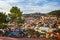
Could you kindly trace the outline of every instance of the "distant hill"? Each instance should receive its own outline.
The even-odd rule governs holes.
[[[60,10],[56,10],[48,13],[49,15],[53,15],[60,16]]]
[[[55,10],[48,13],[43,14],[45,13],[35,13],[25,14],[21,15],[25,18],[28,17],[40,18],[42,16],[47,16],[47,14],[50,15],[60,16],[60,10]]]
[[[23,16],[24,18],[29,17],[39,18],[41,16],[47,16],[45,14],[41,13],[32,13],[28,14],[23,14]]]

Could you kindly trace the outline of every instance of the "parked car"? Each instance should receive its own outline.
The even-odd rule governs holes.
[[[8,36],[13,37],[24,37],[26,33],[23,29],[19,29],[21,30],[14,30],[10,32]]]
[[[13,30],[15,31],[11,31],[8,35],[8,36],[13,37],[18,37],[19,34],[19,30]]]

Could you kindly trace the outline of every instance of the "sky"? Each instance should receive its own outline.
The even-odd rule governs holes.
[[[16,7],[20,8],[21,11],[25,14],[38,12],[42,13],[46,13],[50,12],[54,10],[60,10],[60,0],[0,0],[0,12],[4,12],[9,13],[9,11],[12,7],[13,6],[18,6]]]

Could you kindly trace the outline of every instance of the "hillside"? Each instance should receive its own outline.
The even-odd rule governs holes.
[[[52,11],[47,14],[52,15],[60,16],[60,10],[54,10],[56,11]]]

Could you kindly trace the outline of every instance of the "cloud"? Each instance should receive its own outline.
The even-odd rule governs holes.
[[[0,0],[0,1],[11,2],[9,3],[14,2],[23,2],[25,0]]]
[[[60,6],[58,0],[56,1],[57,0],[53,1],[55,0],[48,1],[50,0],[0,0],[0,11],[9,12],[10,8],[13,6],[18,6],[23,12],[24,13],[31,13],[38,12],[45,13],[55,10],[59,10],[60,8]]]
[[[9,10],[11,7],[9,4],[3,1],[0,1],[0,12],[9,12]]]
[[[41,12],[43,13],[47,13],[54,10],[60,10],[60,4],[59,6],[57,2],[49,2],[51,3],[44,4],[41,8]]]
[[[49,2],[51,3],[47,3],[41,6],[28,5],[24,5],[24,6],[21,5],[20,7],[23,7],[21,9],[22,9],[24,13],[32,13],[36,12],[47,13],[54,10],[59,10],[60,8],[60,4],[59,6],[57,2]]]
[[[20,4],[23,3],[21,4],[31,5],[35,5],[42,2],[47,2],[47,0],[24,0],[19,2]]]

